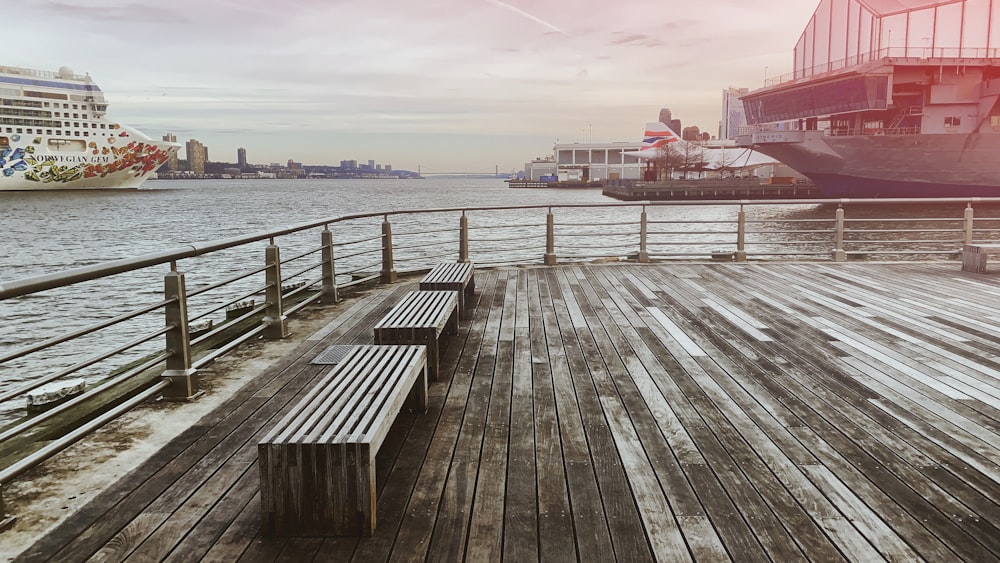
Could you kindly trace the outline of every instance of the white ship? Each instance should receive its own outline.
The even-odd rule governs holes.
[[[107,103],[101,90],[88,75],[77,75],[64,66],[56,73],[0,66],[0,191],[23,191],[79,189],[136,189],[178,150],[179,144],[154,140],[136,130],[109,120],[106,115]]]

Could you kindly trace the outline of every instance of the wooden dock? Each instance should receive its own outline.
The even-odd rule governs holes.
[[[955,262],[880,264],[686,264],[569,266],[477,270],[477,292],[458,336],[446,341],[440,379],[431,386],[428,414],[404,414],[391,431],[378,460],[378,527],[373,538],[261,538],[256,443],[327,366],[309,363],[330,345],[372,343],[371,325],[417,280],[394,284],[364,297],[291,356],[282,358],[223,405],[33,546],[23,561],[476,561],[836,561],[992,561],[1000,554],[1000,276],[966,273]]]

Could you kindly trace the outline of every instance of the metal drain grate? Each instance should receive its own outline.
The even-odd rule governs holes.
[[[332,365],[340,363],[355,347],[351,345],[333,345],[328,347],[319,354],[310,362],[311,364]]]

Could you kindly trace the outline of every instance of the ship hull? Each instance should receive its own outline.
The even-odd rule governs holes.
[[[812,180],[825,197],[891,197],[895,198],[958,197],[1000,197],[1000,134],[945,134],[830,136],[821,131],[793,131],[756,134],[752,148],[784,163]]]
[[[68,143],[64,140],[39,136],[28,139],[14,138],[8,146],[0,147],[0,191],[96,190],[103,189],[136,189],[179,148],[179,144],[154,141],[135,131],[123,131],[104,137],[92,137],[86,141]]]

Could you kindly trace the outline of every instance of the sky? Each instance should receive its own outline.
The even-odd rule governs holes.
[[[237,147],[246,147],[250,163],[339,164],[341,160],[374,161],[401,169],[441,172],[493,173],[519,170],[534,157],[550,155],[555,142],[637,141],[647,121],[655,121],[662,106],[672,109],[673,117],[717,135],[723,90],[730,86],[760,88],[766,77],[792,72],[792,48],[819,2],[815,0],[587,0],[183,0],[152,3],[141,0],[90,0],[86,2],[35,0],[5,11],[7,52],[3,65],[53,71],[65,66],[80,74],[89,73],[107,96],[110,117],[158,139],[169,131],[181,142],[194,138],[207,145],[211,161],[235,162]]]

